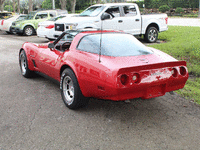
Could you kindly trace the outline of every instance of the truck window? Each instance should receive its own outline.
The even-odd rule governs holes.
[[[55,17],[56,16],[56,12],[54,10],[53,12],[49,12],[50,16],[51,17]]]
[[[111,6],[113,7],[109,7],[105,12],[109,14],[114,18],[115,17],[120,17],[120,11],[118,6]]]
[[[125,17],[128,16],[136,16],[137,14],[135,6],[123,6],[124,13]]]
[[[46,13],[38,13],[35,18],[36,19],[43,19],[48,17],[48,14]]]

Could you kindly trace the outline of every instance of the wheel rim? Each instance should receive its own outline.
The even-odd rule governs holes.
[[[26,27],[25,34],[28,35],[32,35],[32,30],[29,26],[27,29]]]
[[[155,41],[157,37],[157,33],[155,29],[151,29],[149,32],[148,37],[149,41],[153,42],[154,41]]]
[[[72,79],[68,76],[66,76],[63,81],[63,91],[65,98],[66,103],[69,105],[73,102],[74,98],[74,85]]]
[[[27,65],[26,59],[24,54],[21,54],[20,57],[21,66],[21,70],[23,75],[26,73]]]

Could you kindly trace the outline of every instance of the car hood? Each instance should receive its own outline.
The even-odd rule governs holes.
[[[68,17],[61,19],[58,20],[54,23],[71,23],[69,24],[77,23],[81,22],[82,24],[85,20],[87,22],[91,21],[95,21],[95,19],[93,19],[97,17],[79,17],[78,15],[73,15],[75,16]]]

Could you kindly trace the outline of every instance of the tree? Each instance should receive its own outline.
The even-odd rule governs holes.
[[[18,5],[17,6],[17,11],[20,15],[20,0],[17,0]]]
[[[71,6],[71,12],[74,13],[75,13],[76,0],[70,0]]]
[[[5,5],[4,10],[11,12],[13,11],[13,7],[10,5]]]
[[[0,0],[0,11],[2,11],[3,13],[4,8],[4,4],[5,0]]]
[[[29,0],[29,14],[32,10],[33,12],[33,0]]]
[[[15,8],[16,4],[15,0],[13,0],[13,12],[15,12]]]
[[[64,10],[66,10],[67,1],[65,0],[60,0],[61,9]]]
[[[42,8],[47,9],[52,9],[52,0],[44,0],[42,3]]]

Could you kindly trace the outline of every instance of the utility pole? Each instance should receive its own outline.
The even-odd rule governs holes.
[[[200,0],[199,1],[199,9],[198,18],[200,18]]]
[[[55,0],[52,0],[52,3],[53,7],[52,5],[54,11],[55,7]]]

